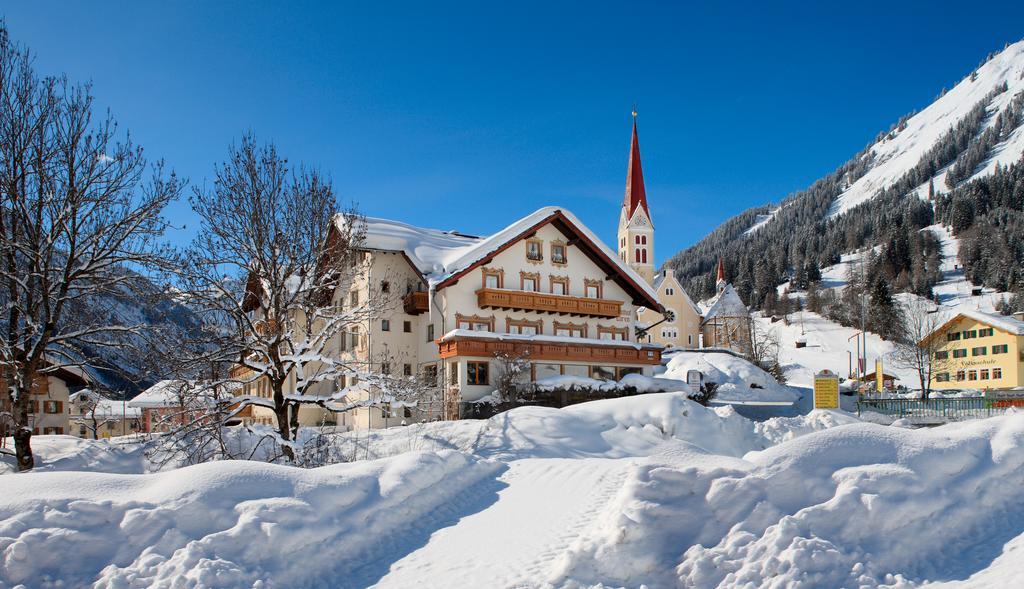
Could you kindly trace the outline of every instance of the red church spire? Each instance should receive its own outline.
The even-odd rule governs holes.
[[[637,110],[633,109],[633,125],[629,160],[624,200],[623,206],[626,210],[626,219],[630,219],[638,207],[642,207],[648,218],[653,223],[648,207],[643,177],[637,131],[636,118]]]
[[[717,271],[716,283],[726,282],[726,276],[725,271],[724,260],[720,257],[718,264]]]

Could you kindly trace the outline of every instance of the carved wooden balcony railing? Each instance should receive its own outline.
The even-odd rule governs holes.
[[[413,315],[418,315],[427,312],[429,307],[428,292],[416,291],[406,295],[403,300],[403,305],[405,313]]]
[[[519,291],[500,289],[483,288],[477,291],[479,308],[491,308],[533,311],[558,314],[612,318],[620,316],[623,302],[609,299],[599,299],[525,291]]]
[[[498,353],[505,353],[515,356],[523,356],[535,361],[552,361],[565,362],[578,361],[610,364],[621,363],[658,365],[661,360],[661,347],[642,347],[638,349],[631,345],[616,346],[612,345],[559,343],[539,341],[508,341],[455,337],[438,343],[440,358],[448,358],[457,356],[480,357],[493,357]]]

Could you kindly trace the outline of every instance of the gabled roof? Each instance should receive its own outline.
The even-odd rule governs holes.
[[[715,297],[709,301],[707,312],[705,314],[705,321],[718,317],[740,317],[749,316],[749,312],[746,306],[742,301],[731,284],[726,284],[720,293]]]
[[[661,287],[667,280],[671,280],[684,298],[684,302],[690,306],[696,315],[701,316],[702,312],[689,296],[687,292],[672,270],[664,270],[656,275],[653,286],[657,293],[661,296]]]
[[[626,213],[625,218],[632,219],[634,212],[641,207],[653,226],[653,221],[648,208],[642,170],[635,115],[634,115],[631,142],[623,207]]]
[[[432,288],[439,290],[453,284],[470,271],[491,261],[494,257],[518,242],[534,234],[542,227],[550,224],[567,236],[570,244],[576,246],[606,273],[607,278],[613,280],[634,297],[633,303],[655,309],[660,308],[655,291],[650,285],[601,242],[599,238],[572,213],[562,207],[544,207],[487,237],[476,237],[455,232],[421,228],[395,221],[373,218],[366,218],[364,247],[374,250],[401,252]],[[344,223],[345,219],[339,215],[335,222]]]
[[[933,331],[920,342],[922,344],[926,343],[938,334],[945,332],[952,325],[962,317],[966,317],[996,328],[1011,334],[1019,336],[1024,335],[1024,321],[1019,320],[1009,316],[987,313],[975,310],[967,309],[957,310],[953,316]]]

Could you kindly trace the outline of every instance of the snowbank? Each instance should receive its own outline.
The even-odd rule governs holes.
[[[654,393],[629,397],[593,401],[558,409],[532,406],[513,409],[488,419],[418,424],[385,430],[350,432],[338,436],[339,454],[361,458],[379,458],[416,450],[454,449],[481,457],[506,461],[527,458],[605,458],[644,457],[667,451],[672,447],[695,448],[702,452],[741,456],[749,451],[766,448],[780,441],[826,428],[859,421],[847,413],[815,410],[808,415],[790,418],[772,418],[762,422],[754,422],[738,414],[730,407],[707,408],[689,400],[685,393]]]
[[[127,436],[108,439],[90,440],[64,435],[37,435],[32,437],[31,442],[36,461],[35,472],[59,471],[89,471],[127,474],[132,473],[143,473],[151,470],[150,464],[145,455],[144,446],[136,436]],[[0,456],[0,475],[14,473],[17,469],[14,457],[4,454]],[[13,438],[7,438],[4,443],[9,450],[14,448]]]
[[[717,402],[768,402],[791,403],[798,399],[799,395],[789,387],[780,384],[769,374],[745,359],[723,352],[699,351],[679,351],[669,361],[663,377],[680,380],[685,382],[688,370],[697,370],[703,374],[705,382],[713,382],[719,385],[716,397]]]
[[[752,422],[728,407],[705,408],[676,393],[658,393],[579,404],[563,409],[521,407],[488,419],[432,423],[372,432],[349,432],[334,439],[355,462],[307,470],[245,461],[211,463],[154,474],[129,475],[88,472],[38,472],[0,477],[0,586],[194,587],[425,586],[525,586],[848,587],[910,587],[926,582],[1012,585],[1024,572],[1018,553],[1024,542],[1024,511],[1019,506],[1019,490],[1024,483],[1024,413],[918,430],[862,423],[844,412],[814,411],[804,416]],[[39,436],[41,452],[111,450],[108,441]],[[95,465],[131,466],[128,458]]]
[[[575,542],[558,577],[560,583],[705,587],[910,587],[926,580],[951,581],[970,577],[1020,579],[1024,566],[1007,553],[1024,542],[1024,513],[1019,506],[1019,490],[1024,481],[1024,415],[1012,415],[931,429],[912,430],[863,424],[824,429],[736,459],[679,454],[659,456],[638,467],[603,513],[592,534]],[[997,573],[985,570],[999,554]]]
[[[322,584],[327,574],[348,581],[382,536],[397,536],[396,530],[407,529],[406,542],[422,541],[412,524],[437,516],[439,507],[482,482],[492,480],[502,466],[449,450],[435,453],[415,452],[391,459],[339,465],[308,470],[243,461],[211,463],[150,475],[117,475],[75,472],[34,473],[3,478],[4,491],[0,497],[0,587],[26,583],[41,587],[101,586],[106,587],[289,587]]]

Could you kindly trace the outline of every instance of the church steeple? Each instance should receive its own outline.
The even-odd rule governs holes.
[[[638,207],[642,207],[649,220],[651,218],[647,202],[641,162],[636,120],[636,112],[633,110],[633,124],[629,159],[628,163],[627,176],[623,206],[627,218],[631,218]]]
[[[648,282],[653,284],[654,278],[653,236],[654,231],[653,222],[647,201],[640,156],[636,117],[637,113],[634,107],[632,133],[624,198],[621,208],[618,232],[619,242],[619,255],[629,266]]]
[[[724,260],[720,257],[718,262],[716,280],[716,289],[720,292],[722,291],[727,283],[726,278],[726,274],[725,269]]]

